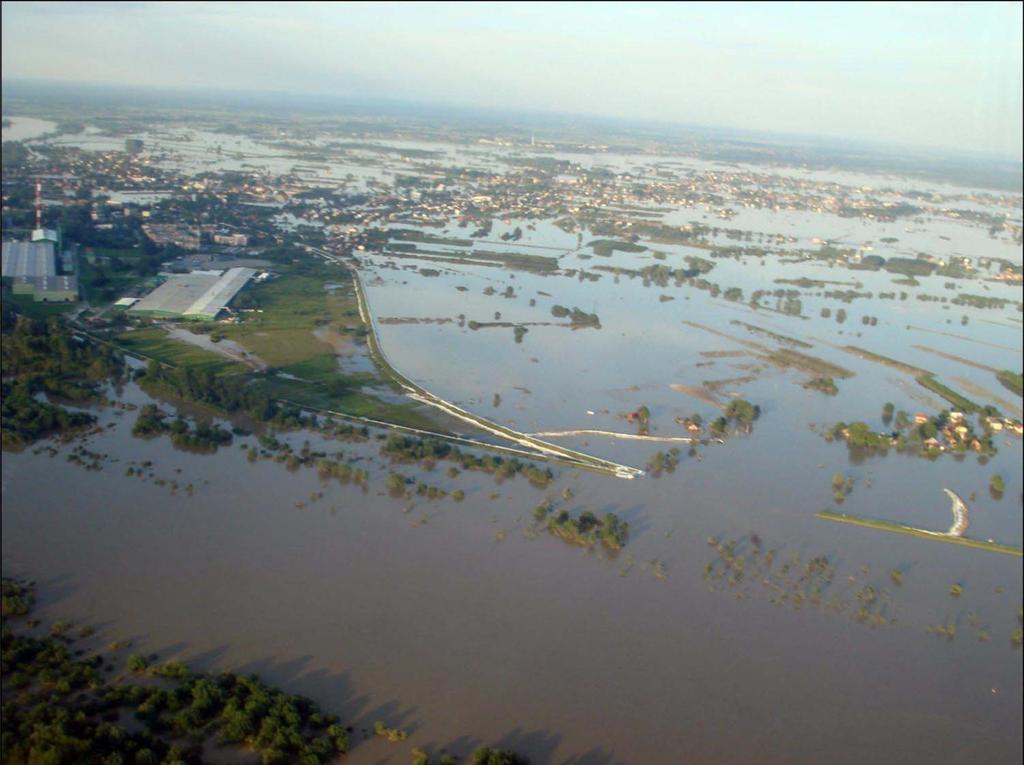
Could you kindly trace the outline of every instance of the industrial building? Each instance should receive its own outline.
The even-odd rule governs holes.
[[[196,271],[186,274],[168,274],[165,282],[139,301],[129,309],[132,313],[155,316],[195,318],[210,320],[215,319],[230,301],[255,274],[257,270],[250,268],[232,268],[225,271]]]
[[[62,254],[60,262],[62,268],[58,269],[58,246],[56,232],[39,229],[33,232],[31,241],[12,241],[2,242],[2,276],[11,280],[12,293],[18,295],[29,295],[37,302],[75,302],[78,298],[78,280],[74,270],[73,255],[69,252]]]

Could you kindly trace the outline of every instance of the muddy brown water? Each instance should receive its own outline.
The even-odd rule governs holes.
[[[113,459],[102,471],[86,471],[67,462],[68,445],[55,457],[28,452],[3,456],[3,571],[39,578],[40,616],[99,625],[97,640],[133,639],[135,649],[179,657],[199,668],[255,672],[290,691],[307,694],[362,729],[379,720],[408,729],[410,740],[401,746],[357,739],[350,762],[406,761],[412,745],[466,754],[479,743],[512,746],[539,763],[1012,762],[1021,754],[1021,652],[1008,644],[1021,599],[1020,559],[821,522],[812,515],[830,494],[829,477],[839,467],[859,477],[845,511],[866,513],[883,502],[915,503],[932,493],[918,490],[932,463],[905,459],[852,464],[837,448],[825,453],[826,466],[802,468],[814,478],[796,482],[792,458],[811,441],[766,448],[777,436],[767,417],[752,435],[686,458],[672,476],[632,481],[561,470],[550,490],[467,472],[448,480],[443,462],[433,472],[385,465],[371,444],[328,443],[371,469],[370,490],[321,482],[313,471],[290,472],[277,463],[248,463],[238,444],[207,457],[177,452],[166,439],[138,440],[128,434],[134,414],[101,414],[116,425],[87,445]],[[717,556],[706,537],[737,538],[753,532],[781,554],[830,555],[840,579],[872,584],[892,594],[897,622],[874,628],[821,608],[775,605],[753,585],[743,601],[727,588],[710,591],[702,569]],[[531,509],[545,496],[559,497],[566,486],[576,493],[566,507],[616,511],[632,525],[631,543],[617,556],[571,546],[530,528]],[[464,502],[393,499],[384,493],[383,479],[390,469],[468,494]],[[156,477],[194,484],[194,497],[123,475],[128,461],[153,460]],[[983,528],[998,513],[1021,516],[1017,500],[978,500],[971,514]],[[909,515],[920,523],[948,525],[948,501],[939,496]],[[961,627],[950,643],[927,633],[928,626],[952,620]],[[968,625],[968,613],[992,632],[991,642],[980,642]],[[894,587],[886,572],[897,566],[906,571],[903,587]],[[318,435],[287,435],[297,449],[306,437],[319,449]],[[950,482],[973,466],[949,463]],[[953,581],[965,583],[959,601],[947,594]],[[125,398],[142,402],[145,395],[129,384]],[[663,563],[664,579],[653,575],[655,559]]]

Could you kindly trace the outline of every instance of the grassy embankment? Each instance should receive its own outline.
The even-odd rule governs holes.
[[[845,346],[843,350],[857,356],[898,370],[913,376],[918,384],[935,393],[961,411],[968,413],[980,412],[985,408],[938,381],[933,373],[927,370],[854,346]]]
[[[384,254],[390,257],[407,258],[459,265],[476,265],[497,267],[539,273],[550,273],[559,269],[559,261],[553,257],[514,253],[494,252],[481,250],[460,252],[446,252],[430,250],[420,250],[414,245],[408,245],[400,249],[393,245]]]
[[[854,376],[854,373],[847,369],[818,358],[786,348],[770,352],[766,358],[773,363],[782,367],[794,367],[824,377],[846,379]]]
[[[1024,395],[1024,376],[1020,373],[1015,373],[1009,370],[1004,370],[997,373],[997,378],[1002,385],[1009,390],[1019,396]]]
[[[780,343],[808,349],[813,348],[813,345],[804,341],[774,332],[764,328],[738,320],[731,320],[730,323],[734,325],[745,327],[748,331],[766,336]]]
[[[950,543],[1000,553],[1018,556],[1024,555],[1024,551],[1019,548],[992,542],[948,535],[940,532],[932,532],[888,521],[844,514],[831,511],[822,511],[815,514],[818,518],[891,532],[905,534],[935,541]]]

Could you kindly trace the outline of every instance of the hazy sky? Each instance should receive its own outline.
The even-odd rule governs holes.
[[[884,140],[900,143],[993,151],[1019,159],[1022,153],[1022,7],[1021,3],[735,4],[720,3],[438,4],[416,3],[4,3],[2,14],[2,77],[103,82],[160,86],[200,86],[409,99],[458,105],[515,108]]]

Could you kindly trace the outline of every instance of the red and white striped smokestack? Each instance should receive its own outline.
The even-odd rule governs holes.
[[[36,189],[36,229],[42,229],[42,216],[41,179],[37,178]]]

